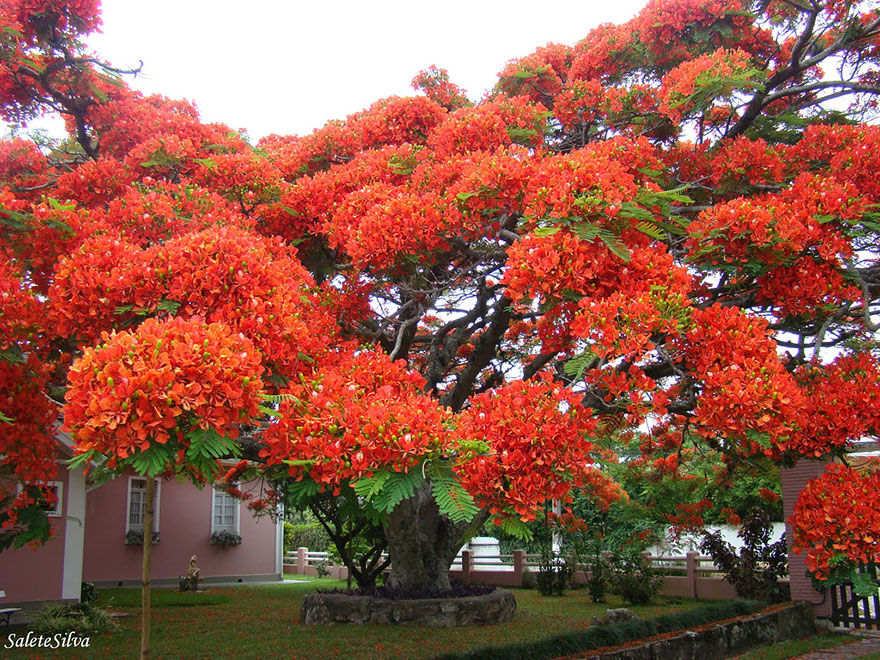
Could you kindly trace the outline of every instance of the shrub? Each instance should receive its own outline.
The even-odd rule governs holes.
[[[106,612],[88,603],[75,603],[51,602],[44,605],[34,621],[31,627],[35,633],[49,635],[60,633],[74,632],[80,635],[105,632],[115,629],[116,625]]]
[[[598,551],[597,553],[588,555],[585,559],[584,565],[587,571],[586,587],[594,603],[600,603],[605,602],[609,579],[609,570],[607,561]]]
[[[654,596],[658,594],[663,584],[663,578],[652,565],[650,559],[637,552],[631,551],[615,554],[611,560],[611,570],[610,581],[615,591],[627,602],[634,605],[648,604]]]
[[[541,561],[537,572],[534,577],[537,590],[543,596],[562,596],[567,588],[573,572],[572,565],[554,553],[551,545],[547,544],[541,546]]]
[[[780,540],[770,544],[771,521],[768,514],[761,508],[755,506],[743,520],[738,535],[744,544],[738,555],[730,544],[723,540],[719,533],[704,532],[700,550],[712,556],[714,562],[725,575],[725,579],[732,585],[737,595],[742,598],[755,598],[778,602],[788,600],[790,596],[788,586],[778,580],[788,573],[788,561],[787,548],[784,533]]]
[[[84,604],[92,604],[97,598],[97,591],[93,583],[83,582],[81,584],[81,594],[80,601]]]
[[[296,523],[284,522],[284,548],[285,552],[290,552],[294,551],[299,547],[308,547],[309,550],[322,552],[330,550],[332,545],[331,540],[325,529],[318,522],[310,523]]]

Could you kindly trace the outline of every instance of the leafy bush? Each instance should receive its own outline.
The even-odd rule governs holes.
[[[36,633],[48,635],[59,633],[75,632],[80,635],[105,632],[116,629],[116,625],[106,612],[88,603],[77,603],[51,602],[44,605],[30,628]]]
[[[581,565],[585,568],[587,573],[586,582],[586,587],[594,603],[604,603],[610,577],[610,573],[607,559],[602,555],[601,547],[598,543],[590,545],[586,548],[581,557]]]
[[[568,587],[573,572],[572,565],[554,553],[550,544],[541,546],[541,561],[537,572],[534,577],[537,590],[543,596],[562,596]]]
[[[610,581],[614,591],[630,604],[639,605],[650,603],[652,598],[658,594],[663,584],[663,578],[652,565],[651,561],[640,553],[631,551],[615,554],[611,560],[611,570]]]
[[[81,593],[80,602],[86,604],[92,604],[97,598],[98,594],[94,584],[87,582],[81,582]]]
[[[291,552],[300,547],[306,547],[313,551],[323,552],[331,549],[332,545],[331,539],[324,528],[318,522],[310,523],[296,523],[284,522],[284,548],[285,552]]]
[[[242,541],[242,537],[238,534],[224,530],[212,532],[210,539],[210,543],[224,547],[234,547],[240,545]]]
[[[788,562],[787,547],[784,534],[780,540],[770,544],[771,523],[769,514],[757,506],[743,519],[738,535],[744,544],[739,553],[717,533],[704,532],[700,550],[712,556],[714,563],[725,573],[725,578],[733,587],[737,595],[742,598],[757,598],[777,602],[788,600],[790,596],[788,586],[779,580],[788,573]]]

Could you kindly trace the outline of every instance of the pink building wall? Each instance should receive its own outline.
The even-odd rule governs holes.
[[[40,600],[59,600],[64,598],[64,577],[65,541],[68,533],[72,533],[68,528],[68,506],[71,499],[70,476],[67,470],[60,468],[56,480],[62,484],[61,501],[61,517],[50,518],[53,535],[45,544],[35,549],[29,546],[5,550],[0,555],[0,590],[5,591],[5,596],[0,602],[0,608],[9,604]]]
[[[213,489],[209,486],[201,490],[188,483],[180,483],[175,480],[164,480],[159,488],[159,543],[153,544],[151,578],[160,581],[176,581],[178,576],[185,574],[190,557],[196,553],[201,573],[205,578],[256,579],[270,579],[278,576],[276,547],[280,540],[275,523],[268,517],[255,518],[245,506],[241,505],[239,517],[242,543],[235,547],[224,548],[210,543]],[[86,497],[86,525],[83,572],[83,580],[97,583],[140,582],[142,553],[139,545],[128,545],[123,542],[126,526],[129,477],[121,477],[89,491]]]

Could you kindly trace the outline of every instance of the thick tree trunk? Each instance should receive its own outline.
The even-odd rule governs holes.
[[[385,531],[392,568],[389,585],[416,590],[444,590],[450,588],[449,569],[460,547],[485,521],[488,514],[480,513],[471,523],[454,523],[445,516],[441,516],[432,495],[429,484],[424,484],[413,497],[398,504],[389,516],[385,526]]]
[[[150,569],[154,511],[155,489],[155,481],[149,476],[146,481],[146,508],[144,518],[142,580],[142,596],[141,637],[140,660],[147,660],[150,656]]]

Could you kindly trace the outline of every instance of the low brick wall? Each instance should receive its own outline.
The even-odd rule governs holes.
[[[725,658],[759,646],[766,646],[789,639],[805,637],[815,632],[813,608],[809,602],[798,602],[779,610],[767,613],[760,613],[738,619],[729,623],[715,625],[703,630],[682,632],[670,637],[592,655],[585,656],[585,660],[708,660]]]
[[[436,627],[446,627],[480,625],[491,625],[508,621],[513,618],[516,610],[516,600],[511,592],[502,588],[485,595],[454,598],[432,598],[405,600],[398,600],[341,593],[319,593],[307,594],[303,599],[301,609],[301,622],[306,625],[339,623],[370,624],[421,625]]]

